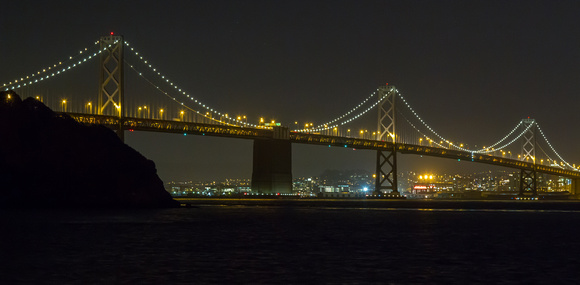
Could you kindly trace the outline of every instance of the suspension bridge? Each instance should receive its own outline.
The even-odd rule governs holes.
[[[357,105],[338,116],[320,124],[308,123],[299,126],[297,122],[291,128],[272,121],[267,123],[262,117],[257,123],[252,123],[245,115],[231,116],[205,104],[198,98],[190,94],[163,74],[121,36],[111,34],[103,37],[91,47],[83,49],[67,59],[4,83],[0,83],[3,90],[14,90],[44,102],[61,116],[69,116],[83,124],[98,124],[110,127],[124,140],[124,131],[146,131],[250,139],[254,141],[253,158],[252,191],[265,193],[289,193],[292,187],[291,144],[296,143],[371,150],[376,151],[376,176],[374,196],[399,196],[397,177],[397,153],[430,156],[513,168],[520,171],[519,195],[534,196],[538,194],[538,177],[543,174],[565,177],[571,181],[571,194],[580,195],[580,167],[565,160],[555,149],[536,120],[528,118],[520,120],[509,132],[492,143],[476,145],[458,143],[442,135],[420,117],[398,89],[391,85],[380,86]],[[93,61],[99,61],[100,75],[97,96],[86,94],[73,96],[73,100],[57,99],[58,96],[36,95],[44,83],[73,72]],[[142,96],[126,97],[125,86],[125,69],[152,88],[153,99]]]

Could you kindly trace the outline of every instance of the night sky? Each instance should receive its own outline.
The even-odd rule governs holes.
[[[0,81],[4,83],[58,61],[113,31],[122,36],[144,54],[165,74],[203,102],[225,113],[246,115],[255,122],[260,116],[290,125],[295,121],[321,123],[344,113],[363,100],[378,87],[387,83],[395,85],[422,117],[442,135],[465,143],[485,145],[496,141],[515,126],[519,120],[528,116],[537,120],[554,146],[567,161],[578,164],[580,160],[579,98],[580,70],[580,1],[296,1],[11,1],[3,4],[0,31]],[[126,142],[155,162],[163,180],[251,178],[252,141],[245,140],[134,132],[127,134]],[[325,169],[362,169],[373,172],[375,152],[294,145],[294,177],[318,175]],[[399,159],[401,170],[434,171],[480,171],[492,167],[405,155]],[[98,77],[96,72],[92,77],[63,83],[63,87],[78,85],[96,91]],[[127,82],[126,89],[141,83]]]

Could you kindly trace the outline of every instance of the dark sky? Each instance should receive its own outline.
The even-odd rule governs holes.
[[[291,125],[294,121],[321,123],[340,115],[359,103],[378,87],[388,82],[399,89],[422,117],[440,133],[456,141],[484,145],[498,140],[521,119],[529,116],[536,119],[560,154],[571,163],[580,162],[580,118],[578,93],[580,81],[580,1],[296,1],[12,1],[3,5],[0,29],[0,81],[4,83],[58,61],[94,42],[111,31],[121,35],[149,59],[167,76],[201,101],[225,113],[246,115],[255,122],[261,116]],[[163,180],[241,178],[251,178],[252,141],[243,140],[144,133],[129,133],[126,142],[155,161]],[[318,175],[326,168],[374,170],[374,152],[294,145],[294,176]],[[406,156],[400,159],[402,170],[437,171],[490,169],[469,164]],[[96,90],[97,72],[92,76],[62,84],[65,86],[83,84]],[[126,89],[130,89],[142,83],[127,82]]]

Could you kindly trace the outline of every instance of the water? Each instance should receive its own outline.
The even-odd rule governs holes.
[[[579,230],[580,212],[535,210],[437,210],[286,206],[234,206],[207,205],[194,208],[131,211],[127,210],[6,210],[1,212],[0,284],[39,283],[97,284],[226,283],[389,283],[393,284],[408,283],[547,283],[570,284],[580,282],[577,258],[580,254]]]

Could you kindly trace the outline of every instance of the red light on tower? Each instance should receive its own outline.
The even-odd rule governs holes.
[[[386,86],[390,85],[388,84],[390,83],[386,83]]]
[[[114,32],[110,32],[110,35],[114,35]]]

